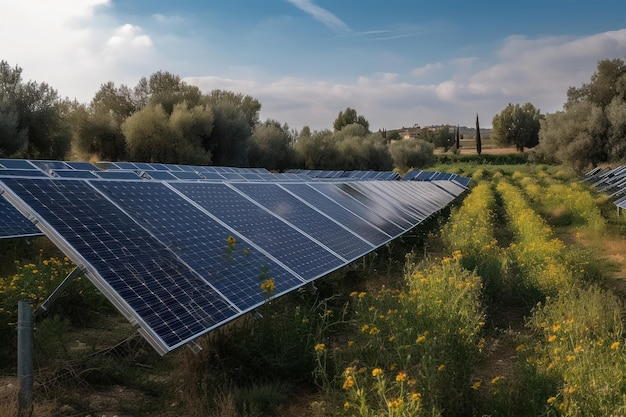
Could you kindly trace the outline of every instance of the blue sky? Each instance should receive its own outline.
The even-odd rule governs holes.
[[[509,104],[531,102],[545,114],[561,110],[569,87],[588,83],[599,59],[626,58],[626,2],[598,0],[594,2],[554,1],[495,2],[491,1],[327,0],[214,0],[210,1],[110,0],[3,0],[0,5],[0,58],[23,68],[25,78],[50,84],[62,95],[88,103],[102,84],[109,81],[134,87],[139,79],[160,70],[172,72],[205,91],[219,88],[247,94],[261,100],[261,119],[273,118],[300,130],[305,124],[314,129],[330,128],[339,111],[351,106],[370,121],[371,129],[434,124],[473,125],[478,113],[483,127],[490,127],[493,116]]]

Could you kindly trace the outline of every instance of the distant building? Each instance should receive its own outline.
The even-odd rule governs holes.
[[[418,126],[410,128],[404,128],[400,129],[398,133],[399,133],[401,139],[404,140],[419,138],[421,133],[421,128]]]

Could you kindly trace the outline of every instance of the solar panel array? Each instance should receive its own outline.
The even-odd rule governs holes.
[[[265,170],[134,163],[110,163],[90,169],[82,163],[15,160],[4,165],[0,159],[0,190],[5,198],[0,206],[14,209],[0,218],[5,224],[16,212],[32,228],[34,223],[82,269],[89,278],[134,325],[159,353],[164,354],[262,305],[270,294],[262,289],[262,284],[271,282],[274,286],[271,297],[280,296],[344,266],[408,231],[451,202],[466,189],[455,181],[397,181],[338,179],[319,181],[301,173],[273,174]],[[44,176],[14,175],[14,170],[44,173]],[[118,174],[115,178],[107,177],[103,173]]]
[[[597,167],[586,173],[581,182],[590,184],[600,192],[607,194],[611,197],[615,198],[614,203],[618,208],[626,208],[626,166],[619,166],[615,168],[603,168]]]

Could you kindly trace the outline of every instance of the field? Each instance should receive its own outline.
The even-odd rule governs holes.
[[[261,321],[247,316],[200,339],[203,350],[198,354],[182,349],[160,358],[86,281],[73,282],[51,314],[36,325],[35,416],[280,416],[626,416],[626,349],[624,341],[624,298],[626,294],[626,223],[609,200],[580,184],[574,173],[557,166],[511,165],[480,165],[466,161],[434,168],[473,177],[470,190],[457,203],[408,234],[345,269],[318,280],[316,290],[306,289],[266,303]],[[37,305],[73,267],[43,238],[37,240],[0,242],[0,332],[7,342],[1,349],[0,416],[15,415],[15,306],[18,299],[28,298]]]

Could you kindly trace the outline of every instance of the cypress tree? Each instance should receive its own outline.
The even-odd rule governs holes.
[[[457,125],[456,132],[456,148],[457,150],[460,149],[460,138],[459,129],[459,125]]]
[[[480,155],[482,150],[481,139],[480,131],[478,114],[477,113],[476,120],[476,146],[477,154]]]

